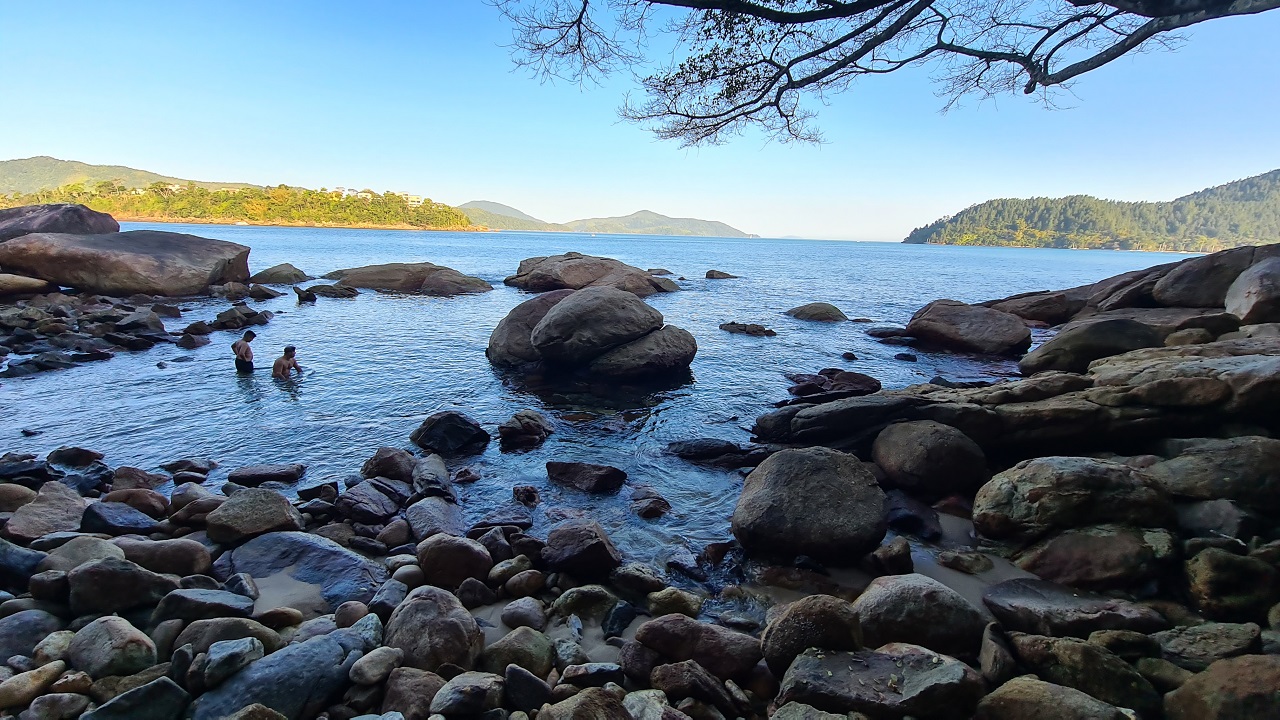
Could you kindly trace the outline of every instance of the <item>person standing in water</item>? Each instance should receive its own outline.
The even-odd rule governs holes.
[[[241,339],[232,344],[231,346],[235,356],[235,366],[238,373],[250,373],[254,371],[253,358],[253,354],[250,344],[257,336],[253,331],[246,331]]]
[[[300,376],[302,373],[302,369],[295,358],[296,350],[295,346],[289,345],[284,348],[283,354],[280,358],[276,359],[273,365],[273,378],[284,380],[289,380],[291,371],[296,371]]]

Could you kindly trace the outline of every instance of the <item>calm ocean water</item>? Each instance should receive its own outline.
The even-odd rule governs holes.
[[[264,371],[247,378],[234,375],[229,348],[235,333],[214,333],[212,344],[189,352],[166,346],[101,363],[0,383],[0,451],[46,452],[67,443],[105,451],[108,464],[154,468],[164,461],[198,454],[221,462],[210,483],[219,484],[228,469],[254,462],[303,462],[309,467],[306,483],[353,473],[381,445],[409,447],[408,435],[428,414],[456,408],[476,418],[496,436],[488,452],[465,462],[480,470],[483,480],[460,489],[465,512],[472,521],[510,500],[512,485],[535,484],[543,494],[535,532],[544,533],[548,509],[588,514],[604,523],[627,555],[644,561],[680,542],[696,551],[705,543],[728,538],[728,520],[742,483],[738,473],[695,468],[662,453],[671,440],[709,436],[743,442],[754,418],[786,395],[786,374],[839,366],[873,375],[890,388],[926,381],[939,373],[950,378],[989,378],[1013,372],[1012,364],[922,353],[915,364],[892,359],[902,348],[882,345],[865,335],[866,324],[803,323],[782,312],[812,300],[832,302],[851,316],[903,324],[921,305],[938,298],[978,301],[1020,292],[1074,286],[1182,257],[1168,254],[929,246],[876,243],[520,233],[448,233],[330,229],[125,224],[127,229],[156,228],[234,241],[251,247],[252,271],[289,261],[317,277],[334,269],[384,262],[430,261],[484,278],[497,288],[491,293],[447,299],[365,293],[353,300],[320,299],[314,306],[297,306],[292,294],[256,305],[278,314],[253,343],[260,365],[268,365],[285,344],[294,344],[307,374],[293,385],[277,384]],[[483,354],[495,323],[528,295],[500,284],[524,258],[568,251],[607,256],[644,268],[668,268],[678,275],[683,291],[649,298],[669,322],[691,331],[700,343],[690,385],[644,397],[596,399],[576,394],[530,393],[492,370]],[[615,497],[597,497],[548,485],[543,464],[549,460],[580,460],[615,465],[629,472],[632,485],[651,485],[672,502],[673,513],[645,522],[630,515],[627,489]],[[542,448],[526,453],[499,453],[495,426],[522,408],[535,408],[557,421],[557,431]],[[774,339],[725,334],[717,325],[729,321],[763,323],[779,332]],[[186,302],[187,313],[170,328],[213,317],[226,301]],[[712,267],[741,276],[735,280],[702,280]],[[845,351],[857,353],[858,361],[840,360]],[[38,430],[39,436],[22,437],[19,429]]]

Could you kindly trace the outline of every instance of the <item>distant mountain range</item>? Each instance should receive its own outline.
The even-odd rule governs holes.
[[[458,206],[474,223],[494,229],[513,230],[536,230],[570,232],[617,234],[645,234],[679,236],[750,237],[752,236],[724,223],[692,218],[673,218],[646,210],[619,217],[591,218],[571,221],[563,224],[550,223],[533,217],[515,208],[491,201],[471,201]]]
[[[724,223],[692,218],[673,218],[645,210],[626,216],[577,220],[562,224],[545,222],[509,206],[489,201],[473,201],[457,206],[475,226],[498,230],[539,231],[729,237],[752,237]],[[110,181],[127,188],[145,188],[155,183],[186,185],[190,183],[211,190],[262,187],[243,183],[228,183],[187,180],[122,166],[90,164],[41,156],[31,158],[0,161],[0,195],[28,194],[81,184],[90,189],[99,182]]]
[[[1280,169],[1267,173],[1210,188],[1166,202],[1119,202],[1081,195],[1058,198],[1000,199],[987,201],[913,231],[904,243],[933,244],[1157,250],[1208,252],[1234,246],[1280,242]]]

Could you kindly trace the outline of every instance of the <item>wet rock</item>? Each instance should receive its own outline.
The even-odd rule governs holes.
[[[29,581],[31,576],[36,573],[47,557],[45,553],[25,548],[0,538],[0,582],[3,586],[18,589],[25,587]]]
[[[68,572],[70,588],[70,609],[78,615],[112,613],[156,604],[170,592],[177,589],[177,581],[172,577],[154,573],[124,559],[106,558],[82,564]]]
[[[785,314],[800,320],[827,322],[847,321],[848,317],[835,306],[825,302],[815,302],[789,309]]]
[[[606,287],[595,287],[577,292],[554,305],[531,332],[530,344],[542,359],[565,365],[577,365],[584,364],[614,348],[639,339],[663,326],[662,315],[630,293]]]
[[[659,292],[672,292],[680,289],[668,279],[656,277],[640,269],[610,258],[597,257],[570,252],[560,255],[531,258],[521,261],[516,274],[504,280],[504,284],[532,292],[543,292],[567,289],[578,290],[590,287],[608,287],[626,291],[642,297]]]
[[[169,501],[161,494],[153,490],[138,488],[112,491],[102,496],[101,501],[111,503],[121,503],[129,506],[156,520],[162,520],[168,515],[169,507]]]
[[[288,646],[251,664],[196,700],[188,714],[194,720],[213,720],[223,718],[252,703],[259,703],[289,718],[315,717],[339,696],[347,683],[350,667],[357,659],[351,653],[359,648],[345,646],[337,637],[321,636]]]
[[[206,530],[210,539],[216,542],[227,544],[237,543],[261,535],[278,531],[301,530],[303,526],[301,515],[282,494],[263,488],[247,488],[236,493],[208,514]]]
[[[442,497],[430,496],[416,502],[406,510],[405,517],[411,528],[415,538],[423,539],[438,533],[453,535],[463,535],[465,530],[461,511],[457,505]]]
[[[391,672],[386,684],[386,691],[381,708],[383,713],[400,712],[406,720],[428,720],[430,714],[430,706],[435,694],[447,683],[445,679],[433,673],[412,668],[400,667]]]
[[[1126,720],[1128,716],[1116,707],[1094,698],[1079,690],[1041,681],[1030,676],[1024,676],[1007,682],[981,700],[974,715],[974,720],[1023,720],[1027,718],[1051,717],[1057,720]]]
[[[543,633],[528,627],[518,627],[511,632],[488,646],[480,659],[479,668],[490,673],[502,673],[510,665],[517,665],[539,677],[546,677],[554,667],[555,651],[552,641]]]
[[[476,454],[483,451],[490,440],[490,435],[476,421],[458,411],[443,411],[430,416],[411,434],[410,439],[421,448],[447,458]]]
[[[732,517],[732,531],[745,549],[769,554],[794,556],[800,554],[821,558],[856,558],[875,549],[887,530],[883,495],[874,478],[855,457],[824,448],[816,448],[785,450],[770,456],[748,476]]]
[[[418,459],[408,452],[399,448],[383,447],[378,449],[374,455],[362,465],[361,473],[364,478],[384,477],[403,482],[411,482]]]
[[[502,367],[513,367],[538,361],[542,358],[530,341],[532,330],[555,304],[572,294],[573,290],[566,289],[549,292],[524,302],[514,308],[497,326],[490,337],[486,355],[492,364]]]
[[[215,687],[253,662],[264,657],[264,646],[256,638],[247,637],[242,639],[220,641],[212,644],[207,652],[207,660],[203,674],[203,683],[206,688]]]
[[[464,668],[473,667],[483,648],[483,636],[474,619],[453,595],[436,587],[426,586],[413,590],[391,615],[386,627],[385,645],[404,650],[404,665],[433,672],[448,663]]]
[[[541,601],[533,597],[523,597],[512,601],[503,608],[501,615],[502,622],[509,627],[514,628],[526,627],[540,631],[544,629],[547,622],[545,609]]]
[[[672,587],[668,587],[648,594],[646,599],[651,615],[660,616],[674,613],[696,618],[700,614],[703,604],[703,598],[695,594]]]
[[[954,493],[968,494],[981,486],[989,477],[984,453],[978,445],[961,431],[941,423],[926,420],[892,424],[879,433],[872,447],[872,458],[894,485],[914,495],[935,499]]]
[[[252,283],[271,284],[294,284],[316,279],[289,263],[281,263],[254,274],[247,279]]]
[[[431,705],[431,712],[449,715],[473,715],[500,707],[503,699],[503,676],[479,672],[464,672],[450,680],[436,693]]]
[[[1066,531],[1042,541],[1020,552],[1014,560],[1019,567],[1043,579],[1073,587],[1094,590],[1120,589],[1138,587],[1158,577],[1176,557],[1177,545],[1175,537],[1165,530],[1145,530],[1116,525],[1102,525]]]
[[[182,576],[205,574],[210,570],[212,562],[209,550],[202,544],[193,540],[183,539],[140,541],[127,538],[119,538],[113,542],[123,550],[125,558],[153,572],[172,574]]]
[[[350,599],[369,603],[377,588],[386,578],[386,571],[382,566],[363,557],[328,539],[301,532],[275,532],[259,536],[221,556],[215,563],[215,571],[221,578],[242,572],[253,577],[261,589],[278,585],[289,591],[289,605],[311,615],[326,614]]]
[[[365,481],[354,486],[341,495],[335,504],[336,510],[342,515],[356,522],[371,524],[381,524],[399,511],[399,502],[386,494],[380,484],[372,481]]]
[[[488,551],[478,541],[442,534],[437,534],[422,541],[417,547],[418,566],[422,568],[425,581],[429,584],[448,589],[457,588],[467,577],[484,581],[493,564]]]
[[[313,297],[318,296],[339,299],[348,299],[356,297],[360,294],[359,289],[341,284],[320,284],[301,290],[295,287],[295,292],[299,297],[299,302],[314,302]]]
[[[156,664],[157,652],[155,644],[148,636],[121,617],[109,616],[94,620],[77,632],[68,647],[67,656],[72,667],[86,672],[96,678],[112,675],[132,675]]]
[[[43,610],[29,608],[0,618],[0,654],[7,658],[15,656],[33,656],[36,647],[48,636],[63,629],[66,622]]]
[[[80,528],[82,532],[112,535],[137,534],[146,534],[151,532],[156,525],[155,519],[124,503],[104,501],[90,504],[84,511]]]
[[[589,372],[600,377],[624,380],[634,380],[660,376],[675,375],[688,369],[697,352],[697,341],[689,332],[671,325],[667,325],[636,340],[627,343],[608,351],[591,361],[588,367]]]
[[[573,576],[587,579],[603,577],[621,564],[621,555],[598,522],[587,520],[573,520],[554,528],[548,536],[546,547],[542,550],[542,558],[552,569],[567,572]]]
[[[610,466],[579,462],[552,462],[545,463],[548,477],[551,481],[575,487],[585,492],[596,493],[616,492],[626,480],[627,475],[624,471]]]
[[[724,279],[736,279],[738,276],[722,271],[714,269],[706,271],[705,278],[708,279],[713,279],[717,280]]]
[[[361,685],[377,685],[386,680],[395,669],[399,668],[403,660],[403,652],[397,648],[379,647],[359,659],[352,667],[349,675],[352,682]]]
[[[852,605],[854,613],[858,616],[864,641],[870,647],[892,642],[903,642],[922,646],[951,655],[975,655],[979,649],[987,620],[984,614],[953,590],[929,577],[916,573],[876,578]]]
[[[541,445],[554,430],[550,421],[541,414],[533,410],[520,410],[499,426],[498,431],[502,450],[530,449]]]
[[[734,334],[741,334],[756,337],[773,337],[777,335],[775,331],[759,324],[749,323],[727,322],[719,325],[719,329]]]
[[[855,652],[807,650],[796,658],[782,679],[777,704],[796,702],[829,712],[861,712],[873,717],[900,717],[904,715],[943,719],[969,718],[985,691],[981,675],[953,658],[908,644],[890,644],[876,651],[860,650]]]
[[[732,697],[718,679],[709,673],[696,662],[691,660],[654,667],[650,677],[650,685],[655,689],[663,691],[669,701],[676,702],[690,698],[711,704],[730,717],[738,715],[738,710]]]
[[[1155,633],[1151,637],[1160,645],[1164,658],[1177,666],[1200,673],[1218,660],[1254,653],[1261,652],[1260,629],[1256,623],[1207,623],[1202,625],[1179,627]]]
[[[1161,696],[1142,675],[1126,662],[1100,646],[1072,638],[1056,638],[1016,633],[1010,637],[1017,658],[1043,679],[1056,684],[1077,689],[1105,702],[1137,710],[1141,717],[1158,716],[1161,705]]]
[[[765,661],[775,675],[781,677],[795,658],[809,648],[838,651],[845,650],[849,651],[862,649],[862,636],[858,616],[853,606],[847,601],[827,595],[811,595],[787,605],[767,627],[761,637],[761,645]]]
[[[1143,472],[1119,463],[1078,457],[1045,457],[1022,462],[995,476],[979,490],[975,499],[973,518],[975,526],[983,535],[997,539],[1033,539],[1055,529],[1064,529],[1108,522],[1119,522],[1142,527],[1167,527],[1174,522],[1173,508],[1168,499]]]
[[[336,280],[341,286],[442,297],[450,297],[461,294],[482,293],[492,290],[492,286],[482,279],[465,275],[453,269],[425,262],[413,263],[391,263],[338,270],[325,275],[325,279]]]
[[[1151,466],[1145,470],[1157,486],[1175,496],[1199,500],[1229,499],[1246,505],[1280,511],[1280,440],[1252,435],[1226,439],[1196,439],[1171,443],[1175,456]]]
[[[1013,355],[1025,352],[1031,342],[1031,333],[1021,319],[1011,314],[979,306],[973,306],[951,300],[939,300],[928,304],[914,315],[906,327],[905,334],[950,350],[997,355]]]
[[[1280,572],[1265,562],[1256,558],[1239,556],[1225,550],[1211,548],[1202,551],[1186,562],[1185,567],[1191,600],[1198,610],[1210,619],[1242,621],[1264,617],[1268,608],[1280,600]]]
[[[47,665],[15,675],[0,683],[0,710],[25,706],[46,690],[68,668],[64,661],[55,661]]]
[[[5,536],[21,542],[29,542],[49,533],[79,530],[86,503],[82,497],[65,485],[57,482],[48,482],[41,486],[34,500],[17,508],[4,528]]]
[[[1171,720],[1250,720],[1254,718],[1275,717],[1280,711],[1280,657],[1272,655],[1252,655],[1215,662],[1205,671],[1190,678],[1180,687],[1167,695],[1164,702],[1165,717]]]
[[[882,571],[886,574],[893,575],[908,574],[914,572],[914,565],[908,541],[902,537],[897,537],[874,551],[873,556]]]
[[[1167,621],[1154,610],[1125,600],[1078,591],[1043,580],[1028,578],[1017,578],[992,585],[984,592],[983,602],[996,618],[1009,629],[1041,635],[1085,638],[1096,630],[1123,629],[1149,633],[1168,627]]]
[[[248,487],[255,487],[267,482],[277,482],[287,484],[294,484],[305,474],[306,466],[301,464],[267,464],[241,467],[231,471],[228,476],[229,482]]]
[[[248,617],[253,613],[254,601],[241,595],[221,590],[189,589],[178,589],[167,594],[159,603],[152,617],[153,623],[171,619],[180,619],[187,621],[225,617]]]
[[[682,615],[672,614],[659,617],[642,624],[636,631],[636,641],[673,661],[693,660],[722,680],[746,676],[763,657],[760,642],[750,636],[718,626],[702,623]]]
[[[521,711],[530,712],[537,710],[550,701],[552,697],[551,689],[540,677],[517,665],[508,665],[504,671],[504,683],[505,705]]]
[[[267,654],[277,651],[286,644],[279,634],[262,623],[249,618],[224,617],[198,620],[186,624],[173,642],[175,648],[191,644],[194,654],[207,653],[214,643],[247,638],[253,638],[261,644]]]

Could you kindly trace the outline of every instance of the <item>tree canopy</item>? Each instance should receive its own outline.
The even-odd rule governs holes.
[[[1210,252],[1240,245],[1280,242],[1280,169],[1265,174],[1208,189],[1167,202],[1120,202],[1079,195],[1061,198],[998,199],[984,202],[913,231],[904,242],[910,243],[1144,250],[1165,250]]]
[[[932,68],[948,105],[967,96],[986,97],[1020,91],[1050,100],[1048,91],[1127,54],[1174,44],[1180,29],[1218,18],[1259,13],[1280,7],[1280,0],[861,0],[491,0],[513,23],[516,60],[545,74],[582,80],[624,69],[636,70],[645,98],[624,104],[622,116],[651,128],[659,137],[691,145],[720,142],[752,125],[781,140],[818,140],[812,105],[827,95],[846,91],[855,80],[924,64]],[[659,36],[674,47],[669,58],[652,66],[649,54]]]

